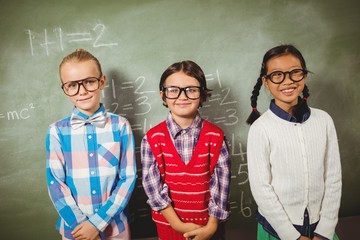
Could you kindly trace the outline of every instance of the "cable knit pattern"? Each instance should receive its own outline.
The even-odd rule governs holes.
[[[249,176],[251,190],[261,213],[277,232],[281,239],[296,239],[300,236],[292,224],[303,225],[303,214],[306,207],[309,211],[310,223],[319,222],[315,232],[327,238],[332,239],[338,219],[338,213],[341,195],[341,168],[337,137],[333,121],[327,113],[321,110],[311,108],[311,114],[309,119],[303,123],[293,123],[281,119],[269,110],[253,123],[249,132],[247,149]]]
[[[174,209],[183,222],[190,222],[202,225],[206,225],[209,217],[208,211],[208,207],[210,196],[210,180],[221,150],[224,135],[221,129],[207,121],[205,121],[199,137],[199,139],[189,163],[185,165],[176,150],[164,121],[150,130],[147,134],[147,138],[155,157],[159,167],[162,179],[169,186],[169,193],[172,200]],[[157,226],[158,234],[160,239],[185,239],[182,235],[173,230],[160,212],[152,211],[152,216]]]

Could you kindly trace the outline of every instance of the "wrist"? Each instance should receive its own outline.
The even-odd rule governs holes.
[[[210,217],[205,227],[207,228],[209,232],[216,232],[216,231],[218,227],[218,221],[219,223],[218,219],[214,218],[215,217]]]

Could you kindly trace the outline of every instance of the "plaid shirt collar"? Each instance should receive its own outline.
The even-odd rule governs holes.
[[[74,106],[72,113],[72,115],[76,115],[82,117],[80,118],[87,119],[91,117],[91,116],[88,116],[80,111]],[[99,108],[92,116],[98,113],[101,112],[104,114],[105,114],[105,110],[106,111],[104,106],[101,102],[100,104],[100,107]]]
[[[201,127],[203,123],[203,119],[201,118],[199,113],[198,112],[194,120],[190,126],[185,129],[183,129],[176,123],[172,117],[172,115],[170,111],[166,119],[166,124],[173,139],[176,139],[181,133],[181,132],[185,130],[186,132],[192,130],[201,129]]]

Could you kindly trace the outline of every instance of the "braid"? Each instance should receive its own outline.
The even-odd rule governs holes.
[[[310,96],[308,87],[306,86],[308,85],[305,85],[303,91],[302,90],[303,96],[303,100],[307,101],[308,97]]]
[[[258,118],[260,117],[260,113],[257,109],[257,99],[259,95],[259,92],[261,88],[262,84],[261,75],[257,80],[257,81],[252,92],[251,101],[252,111],[248,118],[246,122],[250,125]]]
[[[309,93],[309,89],[308,89],[307,85],[305,85],[303,91],[302,90],[303,96],[303,97],[299,102],[293,113],[293,116],[298,120],[300,120],[304,114],[305,112],[309,111],[309,107],[307,103],[307,100],[310,95]]]

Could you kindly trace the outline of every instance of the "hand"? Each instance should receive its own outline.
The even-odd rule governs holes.
[[[311,239],[313,240],[322,240],[322,239],[316,236]]]
[[[100,239],[99,234],[99,230],[88,221],[85,221],[77,226],[72,233],[71,233],[76,240],[96,240]]]
[[[186,223],[182,222],[171,205],[168,205],[166,208],[160,211],[161,213],[165,218],[173,229],[178,232],[182,233],[182,234],[196,229],[202,227],[202,226],[192,223]]]
[[[202,227],[203,226],[192,223],[188,222],[190,223],[179,222],[181,223],[175,224],[173,228],[174,230],[183,234],[184,233],[190,232],[194,230]]]
[[[210,217],[208,222],[206,226],[199,228],[189,232],[186,232],[184,235],[185,238],[195,240],[207,240],[211,238],[213,236],[217,229],[218,225],[218,221],[216,218]]]
[[[305,236],[301,236],[301,237],[297,239],[299,240],[311,240],[311,239]]]

